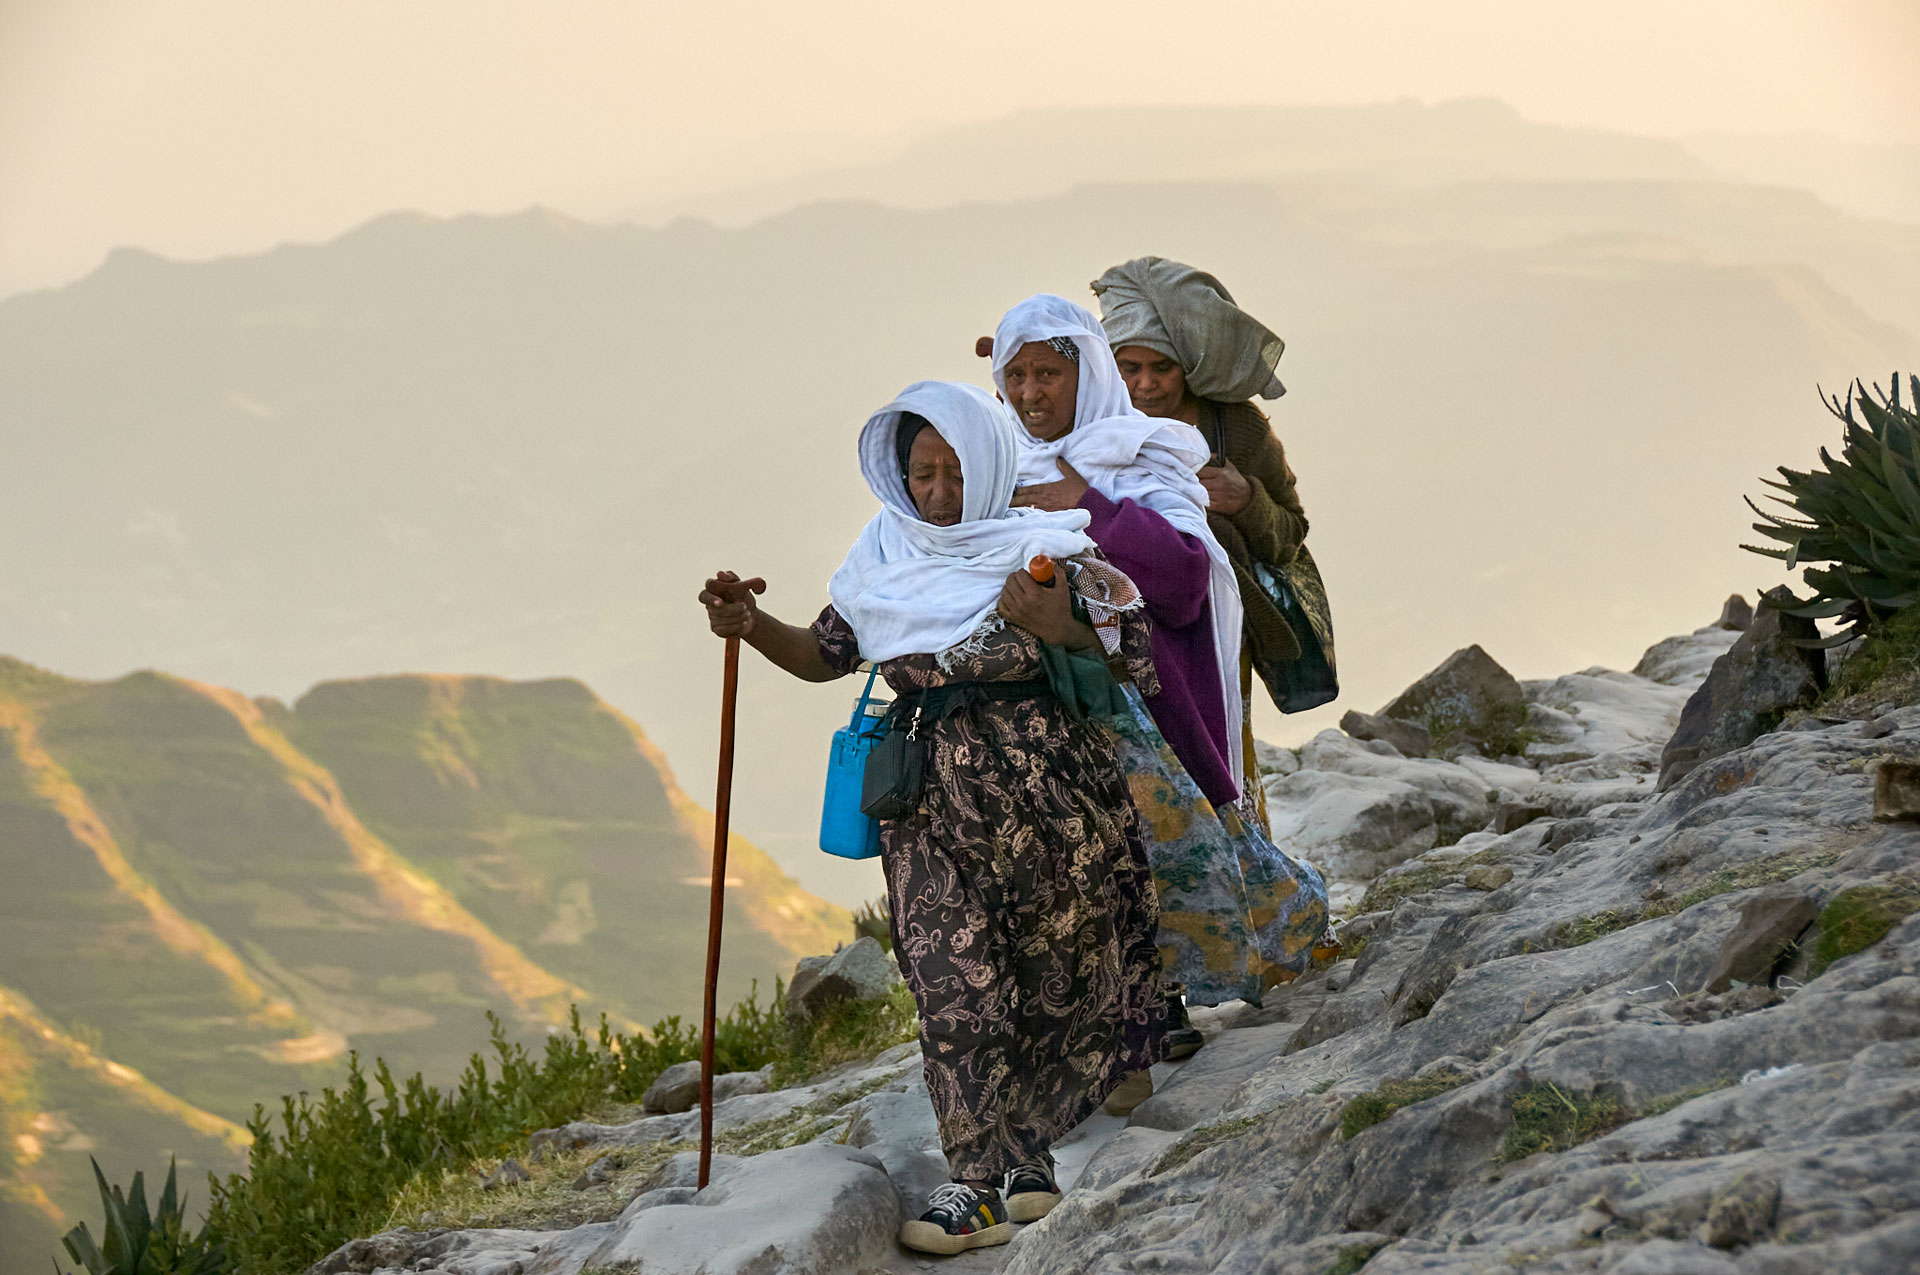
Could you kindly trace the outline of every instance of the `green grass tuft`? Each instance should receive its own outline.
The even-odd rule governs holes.
[[[897,984],[883,1000],[830,1002],[805,1023],[791,1026],[780,1054],[774,1061],[773,1085],[778,1088],[800,1083],[843,1063],[869,1058],[887,1048],[917,1039],[917,1011],[911,993],[903,984]]]
[[[1380,1243],[1351,1245],[1342,1248],[1333,1264],[1328,1269],[1325,1275],[1354,1275],[1368,1263],[1373,1255],[1386,1245],[1384,1241]]]
[[[1344,1138],[1350,1140],[1366,1129],[1386,1119],[1398,1110],[1442,1094],[1469,1082],[1474,1077],[1462,1072],[1442,1070],[1421,1078],[1384,1080],[1375,1090],[1357,1096],[1348,1102],[1341,1115],[1341,1131]]]
[[[1491,704],[1476,718],[1467,717],[1452,701],[1438,701],[1427,708],[1422,719],[1431,736],[1437,754],[1444,754],[1463,743],[1469,743],[1485,757],[1496,759],[1508,755],[1524,756],[1526,747],[1537,740],[1539,734],[1528,725],[1529,705],[1524,701]]]
[[[1910,606],[1871,626],[1859,648],[1846,661],[1815,708],[1856,709],[1863,712],[1880,703],[1912,704],[1920,701],[1920,606]]]
[[[1520,1090],[1512,1100],[1513,1126],[1502,1149],[1501,1160],[1513,1162],[1543,1151],[1564,1151],[1615,1129],[1630,1118],[1615,1098],[1598,1094],[1570,1094],[1549,1082],[1536,1082]]]
[[[1809,973],[1816,977],[1837,961],[1857,953],[1878,942],[1900,921],[1920,908],[1920,890],[1909,882],[1897,880],[1888,883],[1855,887],[1840,892],[1822,909],[1817,922],[1820,931]]]

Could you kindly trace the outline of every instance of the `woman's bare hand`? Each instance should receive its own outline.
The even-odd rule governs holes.
[[[760,578],[743,579],[731,571],[719,571],[705,582],[698,599],[707,610],[710,628],[716,636],[746,638],[753,633],[755,621],[759,613],[752,595],[765,592],[765,581]]]
[[[1223,460],[1223,465],[1202,467],[1196,474],[1209,496],[1209,510],[1231,517],[1245,510],[1251,501],[1251,483],[1230,460]]]
[[[1044,586],[1025,570],[1017,570],[1008,577],[997,607],[1003,619],[1030,633],[1042,642],[1069,647],[1088,647],[1098,640],[1091,627],[1074,616],[1071,605],[1071,592],[1062,575],[1056,575],[1054,586]]]
[[[1056,459],[1056,465],[1066,477],[1056,482],[1030,485],[1016,490],[1011,502],[1014,507],[1025,507],[1057,512],[1076,508],[1091,486],[1065,459]]]

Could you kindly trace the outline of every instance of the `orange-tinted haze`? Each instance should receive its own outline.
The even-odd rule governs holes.
[[[1920,38],[1920,6],[1909,0],[1447,0],[1221,0],[1182,6],[1136,0],[908,5],[870,0],[696,5],[472,0],[179,0],[173,3],[0,0],[0,294],[75,278],[118,243],[196,257],[328,236],[397,206],[442,213],[548,204],[591,216],[798,169],[915,125],[989,118],[1021,107],[1125,102],[1290,103],[1499,96],[1538,120],[1656,133],[1821,131],[1854,141],[1920,143],[1920,85],[1909,65]],[[1016,163],[1005,194],[1019,196]]]

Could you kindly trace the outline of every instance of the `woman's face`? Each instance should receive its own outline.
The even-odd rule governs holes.
[[[920,517],[929,524],[942,527],[958,524],[962,515],[963,478],[959,456],[935,428],[920,429],[910,448],[906,475],[909,494]]]
[[[1006,398],[1029,433],[1038,440],[1048,442],[1064,436],[1073,428],[1076,407],[1079,369],[1076,364],[1043,342],[1028,342],[1004,368]]]
[[[1183,369],[1174,359],[1148,347],[1128,344],[1113,351],[1116,362],[1134,407],[1147,416],[1173,417],[1184,400],[1187,390]]]

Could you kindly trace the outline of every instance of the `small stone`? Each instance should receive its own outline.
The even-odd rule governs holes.
[[[1465,875],[1464,882],[1469,888],[1482,891],[1491,891],[1499,889],[1513,879],[1514,873],[1512,868],[1504,864],[1490,865],[1481,864],[1470,868]]]
[[[1876,769],[1874,779],[1874,818],[1881,821],[1902,820],[1920,820],[1920,763],[1889,759],[1882,761]]]
[[[1432,736],[1425,726],[1418,723],[1385,716],[1355,711],[1348,711],[1340,720],[1340,728],[1354,739],[1364,741],[1380,741],[1390,744],[1402,755],[1408,757],[1427,757],[1432,751]]]
[[[1870,739],[1883,738],[1894,733],[1898,728],[1898,724],[1891,716],[1880,716],[1863,723],[1859,732],[1860,737]]]
[[[1610,1202],[1605,1195],[1595,1197],[1584,1206],[1576,1221],[1576,1225],[1581,1235],[1588,1237],[1597,1236],[1618,1220],[1617,1216]]]
[[[1776,1213],[1780,1190],[1778,1181],[1768,1178],[1743,1177],[1713,1197],[1699,1233],[1701,1243],[1724,1250],[1751,1245],[1770,1230]]]
[[[503,1186],[529,1181],[533,1175],[514,1158],[509,1157],[480,1183],[482,1190],[490,1190]]]
[[[1733,594],[1725,602],[1721,614],[1714,627],[1730,630],[1745,631],[1751,626],[1754,614],[1752,606],[1742,594]]]
[[[622,1157],[617,1154],[611,1154],[597,1158],[571,1183],[573,1191],[585,1190],[604,1185],[612,1180],[615,1172],[624,1162]]]

